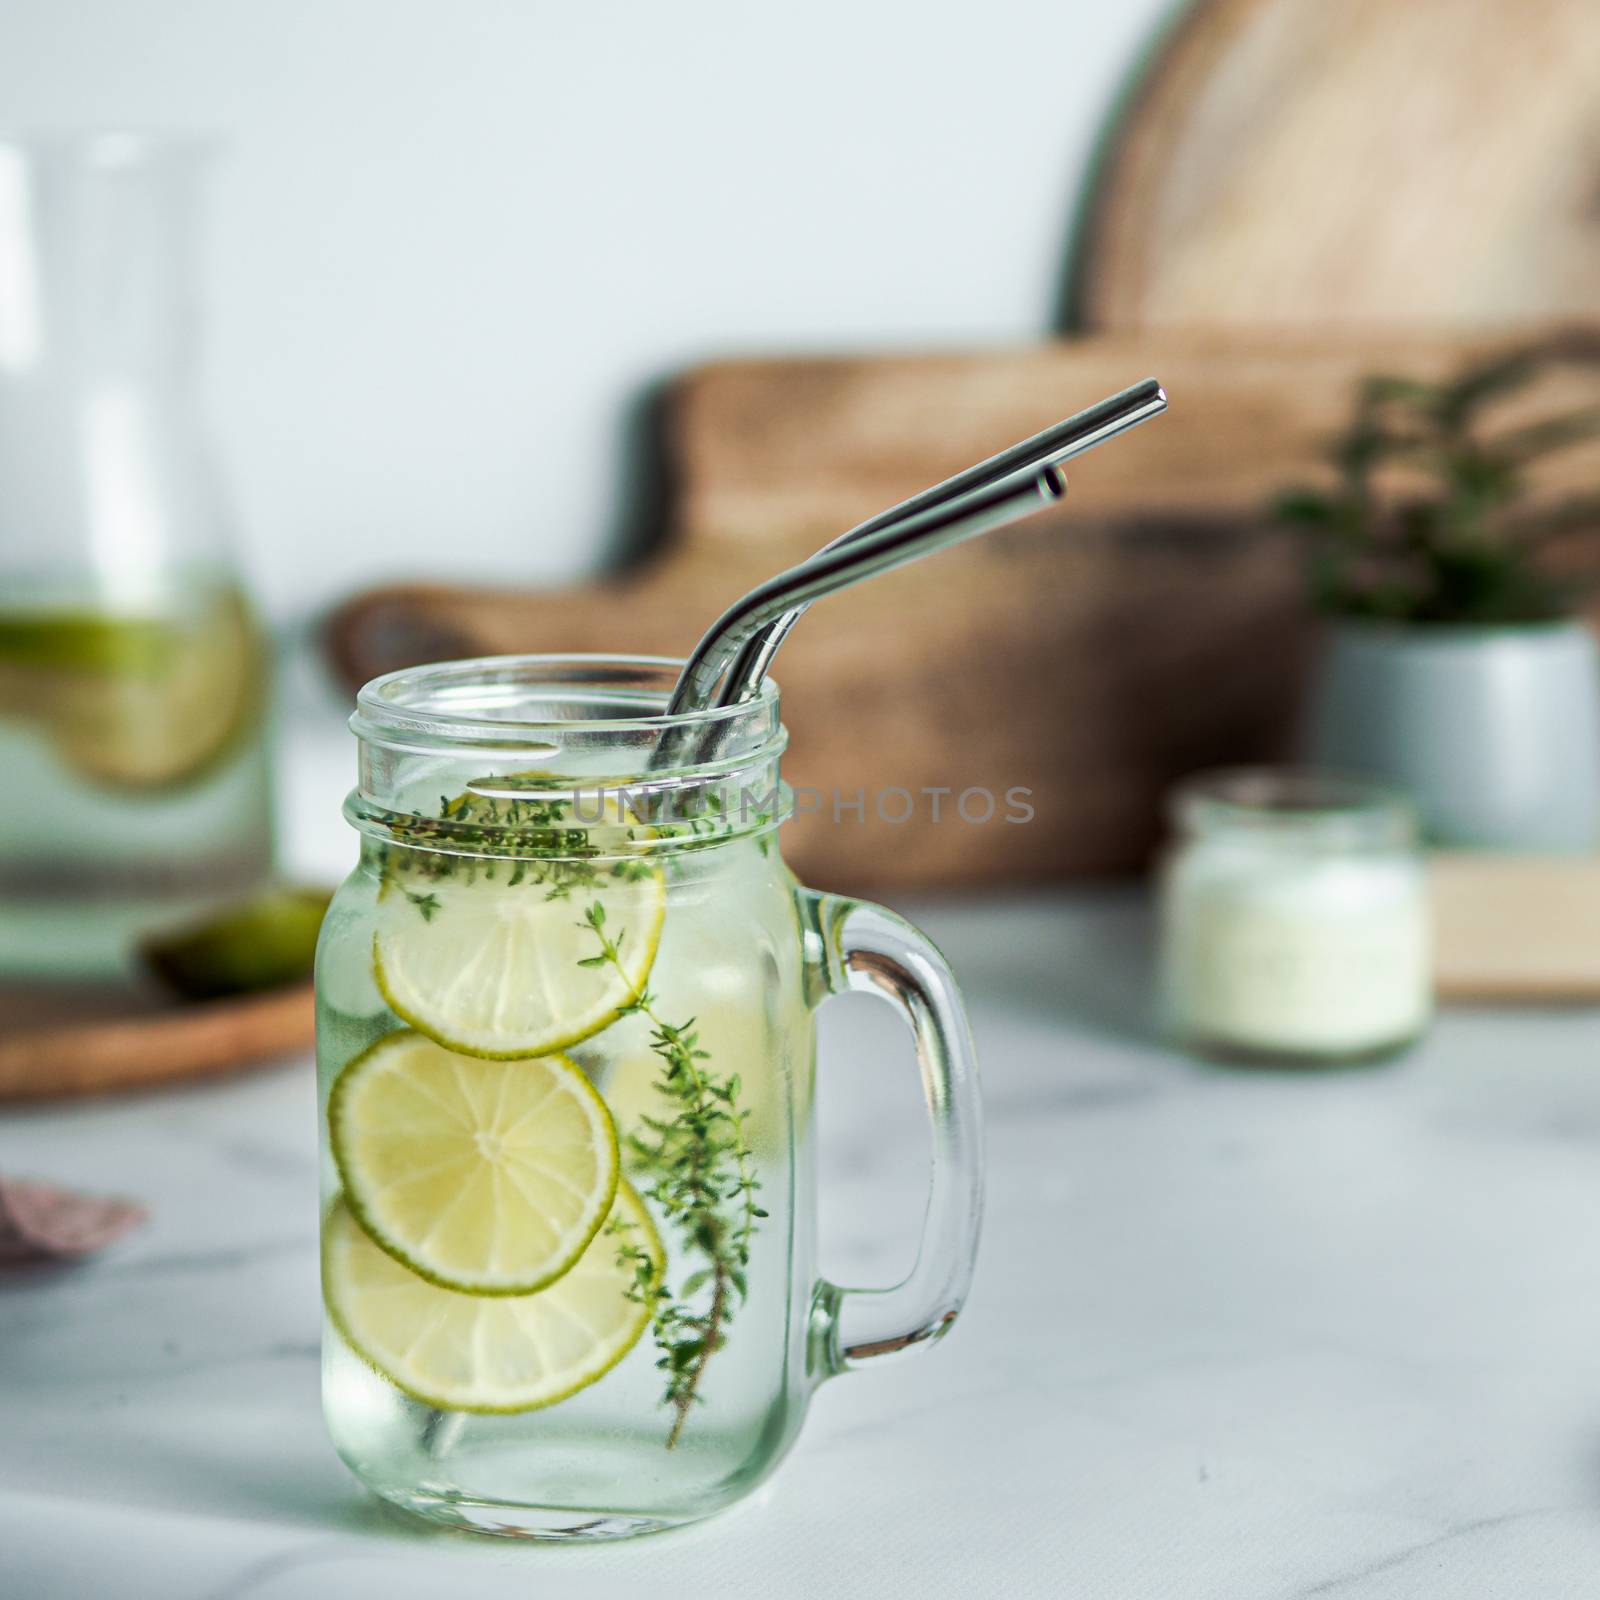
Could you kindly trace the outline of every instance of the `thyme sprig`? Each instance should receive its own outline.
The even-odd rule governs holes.
[[[424,921],[431,921],[441,908],[441,903],[437,895],[430,892],[425,894],[403,889],[406,898],[419,912]]]
[[[640,988],[624,1011],[641,1013],[653,1026],[649,1046],[663,1063],[656,1087],[671,1116],[644,1116],[625,1142],[636,1174],[685,1249],[703,1262],[673,1292],[643,1248],[620,1236],[617,1261],[632,1272],[628,1298],[649,1306],[658,1367],[665,1375],[663,1402],[676,1412],[666,1448],[676,1447],[695,1403],[699,1402],[706,1365],[724,1345],[736,1308],[747,1296],[751,1243],[758,1222],[769,1214],[755,1202],[759,1187],[745,1126],[750,1112],[738,1109],[740,1076],[716,1077],[692,1020],[677,1026],[663,1020],[649,991]],[[620,954],[625,932],[613,939],[606,929],[604,906],[594,901],[581,924],[594,934],[600,950],[578,964],[587,967],[609,965],[627,980]]]
[[[609,877],[631,879],[652,870],[640,855],[602,865],[603,846],[629,851],[639,848],[642,835],[656,845],[671,841],[674,851],[689,852],[723,843],[737,833],[722,795],[707,785],[678,798],[671,820],[655,815],[646,787],[634,779],[597,783],[593,792],[604,800],[611,796],[620,815],[597,830],[595,818],[580,815],[576,823],[567,779],[532,772],[497,776],[491,780],[502,792],[493,796],[470,788],[455,797],[441,795],[437,814],[390,815],[386,825],[392,842],[379,847],[379,859],[386,876],[428,880],[495,881],[514,888],[528,882],[543,887],[546,900],[566,900]],[[773,813],[761,808],[752,818],[759,850],[766,856]],[[406,891],[426,921],[442,909],[437,900]],[[560,796],[545,792],[561,786]]]
[[[496,778],[504,788],[529,788],[528,796],[486,796],[469,791],[455,797],[441,796],[437,817],[419,813],[390,819],[389,830],[395,842],[382,848],[382,865],[391,877],[402,867],[407,878],[501,881],[509,888],[529,883],[542,887],[547,901],[569,900],[576,890],[591,888],[607,876],[624,879],[650,870],[645,862],[621,861],[604,868],[593,859],[601,853],[588,828],[569,825],[571,806],[565,799],[539,797],[538,790],[559,781],[532,774]],[[404,891],[426,921],[442,909],[435,896]]]

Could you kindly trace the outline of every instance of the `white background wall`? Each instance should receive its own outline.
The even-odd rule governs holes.
[[[351,587],[379,578],[441,573],[565,579],[605,561],[624,407],[643,382],[713,353],[986,343],[1035,337],[1050,326],[1072,206],[1097,128],[1168,0],[811,1],[799,6],[736,0],[0,0],[0,119],[23,129],[89,123],[216,128],[228,141],[211,212],[209,379],[250,563],[275,614],[296,621]]]

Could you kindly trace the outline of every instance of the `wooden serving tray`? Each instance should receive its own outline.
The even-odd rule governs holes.
[[[31,986],[0,989],[0,1100],[24,1100],[103,1093],[225,1073],[310,1049],[314,1038],[313,990],[308,982],[256,995],[197,1003],[171,1002],[136,989]]]

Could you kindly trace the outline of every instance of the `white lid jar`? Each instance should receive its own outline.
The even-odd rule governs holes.
[[[1178,838],[1163,868],[1163,980],[1169,1025],[1180,1042],[1207,1055],[1266,1063],[1337,1063],[1386,1056],[1411,1042],[1425,1029],[1432,1010],[1431,931],[1424,873],[1410,808],[1391,792],[1359,781],[1307,772],[1239,769],[1200,775],[1177,788],[1170,807]]]

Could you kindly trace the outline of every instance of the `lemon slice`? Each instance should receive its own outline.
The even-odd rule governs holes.
[[[418,1034],[403,1029],[377,1042],[344,1069],[330,1095],[328,1111],[332,1148],[351,1211],[379,1247],[418,1276],[443,1287],[475,1295],[523,1295],[539,1290],[567,1272],[582,1255],[612,1207],[620,1170],[615,1130],[607,1108],[582,1071],[561,1055],[504,1063],[457,1054]]]
[[[551,1405],[598,1381],[632,1349],[650,1321],[650,1288],[660,1279],[665,1259],[659,1236],[637,1193],[623,1180],[607,1222],[578,1261],[559,1281],[538,1293],[513,1297],[466,1296],[435,1286],[409,1272],[370,1240],[345,1204],[337,1202],[325,1221],[323,1262],[325,1300],[334,1326],[360,1357],[404,1392],[434,1409],[486,1413],[520,1412]]]
[[[565,885],[557,898],[535,874],[513,887],[503,881],[514,864],[502,861],[500,882],[420,878],[413,888],[404,877],[387,879],[378,903],[374,948],[375,981],[394,1011],[414,1027],[458,1053],[504,1059],[538,1056],[565,1049],[612,1023],[644,988],[658,944],[667,902],[661,870],[636,861],[598,868],[594,883]],[[585,918],[597,906],[618,961],[601,960],[603,945]]]

